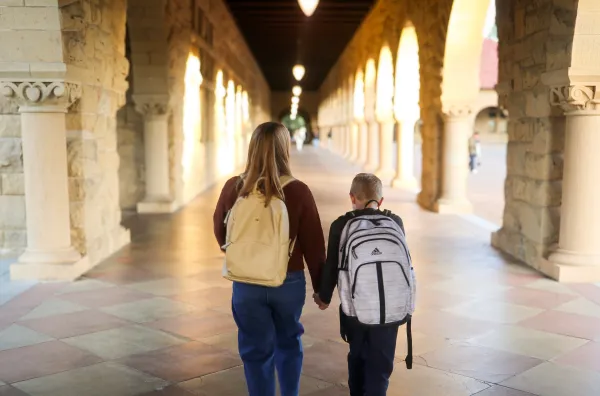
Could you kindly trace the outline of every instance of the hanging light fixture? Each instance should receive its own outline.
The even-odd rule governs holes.
[[[297,104],[295,105],[299,104],[299,98],[297,96],[293,96],[291,102],[292,100],[292,104]]]
[[[294,66],[292,71],[293,75],[297,81],[301,81],[305,74],[305,69],[303,65],[298,64]]]
[[[312,16],[316,9],[319,3],[319,0],[298,0],[300,7],[306,16],[308,17]]]
[[[301,95],[302,91],[302,90],[301,86],[297,85],[293,87],[292,92],[294,96],[299,97]]]

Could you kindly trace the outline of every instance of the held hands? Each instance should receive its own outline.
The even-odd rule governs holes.
[[[329,304],[325,304],[320,298],[317,292],[313,294],[313,299],[316,304],[318,305],[319,309],[324,310],[326,310],[329,306]]]

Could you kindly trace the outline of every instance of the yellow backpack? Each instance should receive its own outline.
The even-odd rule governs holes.
[[[290,241],[289,228],[289,219],[286,205],[281,199],[273,197],[268,206],[264,205],[264,196],[255,185],[254,191],[247,196],[238,198],[234,205],[227,215],[225,220],[227,232],[225,248],[225,262],[223,272],[223,276],[227,279],[238,282],[271,287],[281,286],[286,278],[289,259],[293,250],[295,241]],[[281,179],[282,188],[296,179],[284,175]]]

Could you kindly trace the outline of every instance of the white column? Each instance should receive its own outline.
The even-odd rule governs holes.
[[[378,168],[376,171],[376,175],[381,179],[384,186],[390,186],[395,175],[395,170],[393,164],[393,142],[395,121],[391,119],[389,120],[379,122],[379,161]]]
[[[138,95],[133,97],[137,109],[144,117],[144,148],[145,158],[146,192],[144,199],[137,206],[138,213],[172,213],[176,208],[176,204],[171,196],[169,166],[168,121],[169,110],[168,97],[164,95]]]
[[[403,188],[411,190],[416,190],[418,186],[417,180],[414,175],[414,147],[415,125],[418,120],[406,120],[397,123],[396,138],[397,145],[396,148],[397,152],[396,173],[392,185],[397,188]]]
[[[352,122],[350,128],[350,160],[355,163],[358,162],[359,156],[359,140],[358,142],[359,136],[359,132],[360,124],[356,122]]]
[[[0,81],[0,92],[5,96],[17,102],[21,114],[25,193],[27,236],[27,249],[11,267],[11,279],[66,280],[75,279],[90,268],[89,259],[82,257],[71,245],[70,215],[68,185],[65,115],[68,109],[81,95],[81,89],[77,84],[60,81],[36,80],[38,81]]]
[[[436,211],[440,213],[446,213],[463,214],[472,212],[472,206],[467,197],[468,165],[469,156],[468,149],[468,141],[470,134],[473,129],[470,106],[455,106],[446,111],[445,117],[443,141],[443,147],[442,190],[441,195],[436,204]]]
[[[598,204],[600,200],[600,144],[600,108],[597,97],[600,92],[600,85],[576,85],[559,87],[552,90],[554,104],[560,105],[566,112],[566,124],[560,229],[558,249],[550,255],[548,262],[542,262],[542,271],[560,281],[571,282],[600,282],[600,208]]]
[[[345,123],[343,127],[344,139],[344,156],[345,158],[350,160],[352,156],[352,128],[350,123],[346,124]]]
[[[361,121],[358,126],[358,146],[359,144],[358,151],[358,164],[362,166],[366,166],[368,159],[368,129],[369,129],[368,125],[365,121]]]
[[[370,121],[368,124],[368,143],[367,160],[365,166],[365,170],[368,172],[374,172],[378,168],[379,162],[379,132],[380,126],[377,121]]]

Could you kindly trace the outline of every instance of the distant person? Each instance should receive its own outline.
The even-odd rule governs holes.
[[[478,172],[478,168],[481,164],[481,146],[479,134],[478,132],[474,132],[472,136],[469,139],[469,168],[471,172],[475,174]]]
[[[294,139],[296,143],[296,146],[298,151],[302,151],[304,143],[306,139],[306,129],[305,127],[301,127],[294,132]]]

